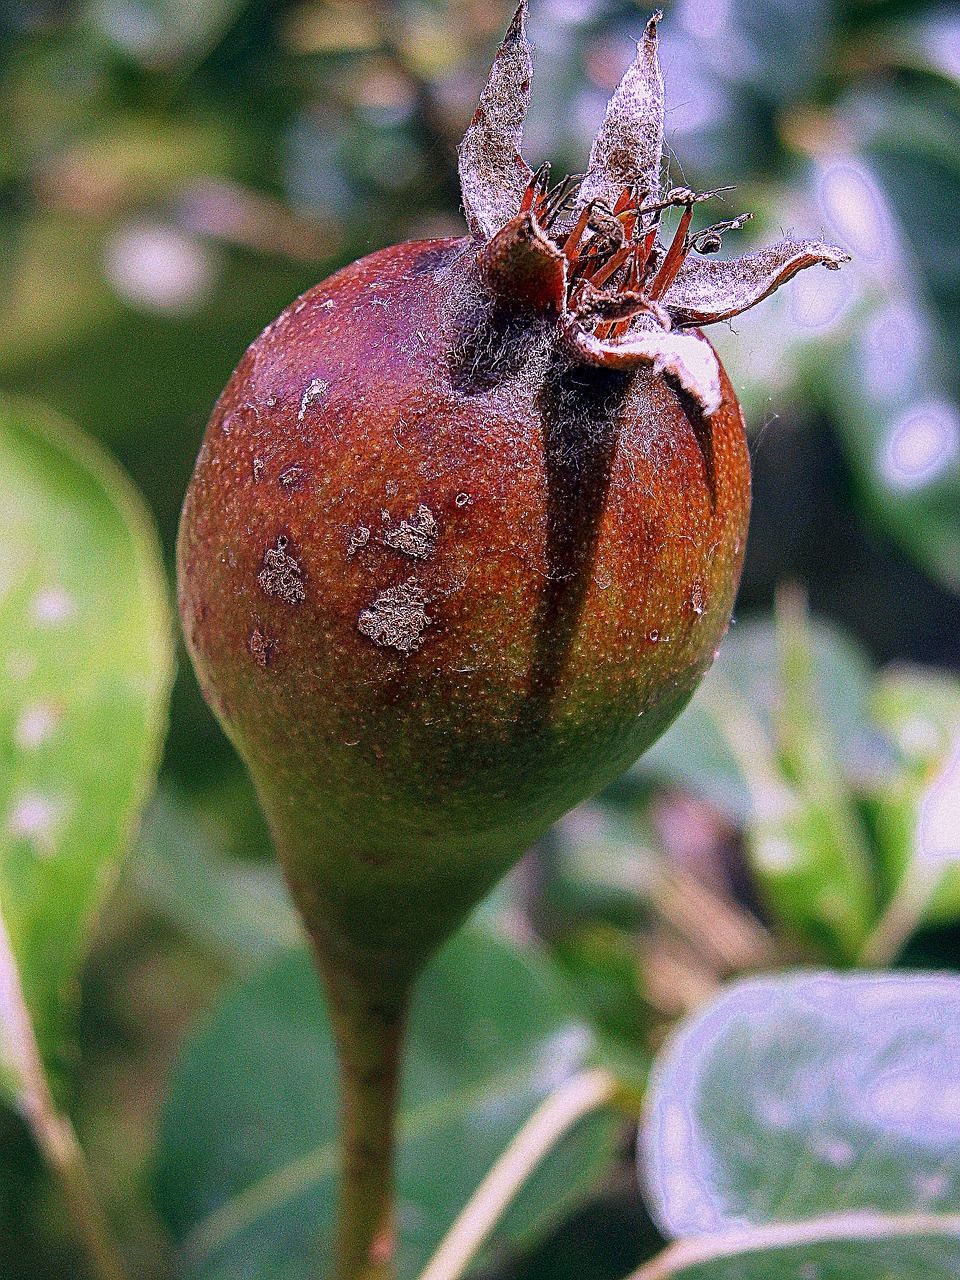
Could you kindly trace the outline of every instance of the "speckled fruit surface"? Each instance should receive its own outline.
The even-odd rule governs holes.
[[[741,411],[722,370],[720,407],[709,416],[650,368],[600,369],[577,363],[555,339],[555,322],[534,320],[488,335],[486,361],[478,360],[465,334],[477,281],[477,243],[469,238],[399,245],[346,267],[293,304],[250,346],[214,410],[184,509],[179,549],[181,608],[189,648],[207,697],[251,771],[289,877],[312,932],[331,948],[390,955],[413,968],[548,824],[628,767],[685,705],[726,631],[742,562],[749,509],[749,463]]]

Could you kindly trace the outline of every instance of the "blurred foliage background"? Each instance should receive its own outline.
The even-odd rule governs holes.
[[[673,1018],[704,1000],[727,975],[795,961],[960,964],[960,300],[960,17],[955,6],[882,0],[677,0],[666,4],[661,38],[673,176],[701,189],[737,183],[727,202],[757,215],[743,235],[814,234],[847,246],[854,260],[842,273],[808,272],[716,337],[752,427],[756,501],[737,619],[714,674],[673,732],[610,793],[563,822],[485,909],[498,928],[527,947],[544,944],[609,1053],[637,1077]],[[44,402],[101,442],[125,467],[154,513],[170,570],[180,504],[211,406],[247,344],[296,295],[350,259],[399,239],[462,234],[455,156],[510,10],[501,0],[0,0],[0,388]],[[84,970],[67,1096],[134,1277],[166,1275],[172,1247],[151,1200],[152,1154],[168,1078],[185,1037],[225,984],[287,949],[297,936],[248,782],[180,660],[159,788]],[[530,28],[538,52],[526,158],[577,172],[648,13],[627,0],[533,0]],[[633,1186],[626,1142],[572,1225],[492,1256],[490,1273],[528,1278],[618,1276],[645,1251],[652,1232]],[[0,1275],[38,1280],[82,1273],[22,1122],[5,1110],[0,1115]]]

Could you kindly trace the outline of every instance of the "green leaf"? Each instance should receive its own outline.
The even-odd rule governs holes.
[[[41,407],[18,402],[0,402],[0,820],[0,904],[41,1048],[49,1062],[61,1035],[94,919],[109,890],[156,772],[172,671],[170,622],[156,536],[138,494],[107,456]]]
[[[637,1271],[631,1280],[956,1280],[960,1272],[960,1215],[883,1215],[839,1215],[831,1219],[682,1242],[659,1257],[656,1262]]]
[[[960,96],[953,87],[917,76],[904,84],[850,96],[838,113],[837,124],[857,152],[839,165],[825,162],[822,184],[841,169],[853,177],[836,182],[839,209],[856,210],[866,237],[854,249],[853,275],[869,281],[870,305],[855,315],[843,352],[823,366],[824,381],[835,421],[859,483],[877,517],[926,570],[954,592],[960,591],[960,390],[955,369],[960,348],[955,320],[960,294],[960,232],[954,212],[960,192]]]
[[[820,658],[804,600],[792,591],[780,591],[777,603],[777,654],[780,694],[776,711],[776,734],[781,766],[796,798],[786,813],[762,814],[747,840],[770,900],[784,920],[815,936],[823,931],[840,945],[840,955],[853,959],[866,936],[875,908],[870,847],[847,780],[843,773],[839,751],[819,700],[815,673]],[[771,843],[777,852],[770,859]]]
[[[730,691],[749,708],[751,719],[767,743],[773,745],[780,697],[776,626],[765,618],[734,625],[723,642],[718,657],[687,709],[641,760],[636,770],[672,781],[703,796],[739,824],[749,819],[753,809],[751,785],[738,751],[730,746],[737,728],[727,715]],[[873,756],[869,718],[870,664],[855,641],[824,620],[814,619],[810,624],[816,659],[812,693],[839,756],[849,773],[859,773]]]
[[[316,976],[305,953],[295,952],[233,990],[184,1053],[163,1116],[156,1183],[159,1207],[179,1247],[181,1273],[188,1280],[313,1280],[324,1242],[330,1237],[336,1169],[337,1087],[335,1053]],[[421,980],[412,1016],[399,1122],[399,1275],[413,1275],[421,1268],[488,1169],[544,1098],[594,1058],[593,1038],[572,1010],[554,971],[540,958],[474,926],[447,945]],[[583,1121],[548,1158],[501,1226],[514,1241],[543,1230],[591,1187],[608,1164],[619,1125],[607,1112]]]
[[[824,971],[740,982],[678,1031],[655,1068],[642,1150],[643,1171],[654,1218],[666,1235],[685,1238],[676,1247],[677,1266],[648,1270],[650,1275],[714,1278],[767,1276],[897,1280],[960,1273],[960,978],[878,973],[844,977]]]
[[[855,959],[869,928],[874,907],[866,840],[851,800],[851,784],[874,760],[876,731],[867,720],[870,673],[866,659],[850,641],[823,623],[791,620],[787,610],[777,626],[764,622],[742,625],[727,637],[718,659],[686,711],[638,766],[675,780],[710,799],[744,827],[748,858],[767,903],[785,926],[834,961]]]
[[[275,863],[246,863],[230,858],[224,843],[171,788],[163,788],[150,807],[131,870],[133,885],[142,903],[173,923],[199,944],[223,955],[229,961],[246,967],[294,946],[303,933]]]
[[[172,63],[181,59],[198,60],[219,41],[241,8],[240,0],[92,0],[88,7],[88,19],[93,27],[121,51],[149,66]]]
[[[890,738],[897,755],[897,765],[874,798],[876,844],[888,890],[892,895],[908,884],[917,895],[917,923],[947,923],[960,918],[960,681],[945,673],[900,666],[884,673],[878,681],[874,699],[876,717]]]

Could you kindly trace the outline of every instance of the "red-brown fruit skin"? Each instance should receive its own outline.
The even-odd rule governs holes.
[[[743,559],[750,502],[749,461],[742,414],[725,372],[721,407],[706,423],[649,369],[626,375],[562,367],[551,322],[528,338],[490,340],[486,359],[509,358],[489,377],[461,331],[476,287],[477,244],[468,239],[401,244],[355,262],[312,289],[271,324],[246,352],[213,412],[183,511],[179,545],[180,608],[190,652],[205,695],[250,769],[298,904],[320,949],[352,967],[391,967],[402,983],[528,845],[562,814],[619,775],[674,719],[709,666],[728,625]],[[357,624],[383,591],[415,579],[428,621],[411,652],[374,642]],[[280,537],[298,567],[301,601],[265,590],[259,575]],[[403,551],[384,539],[427,508],[436,534]]]

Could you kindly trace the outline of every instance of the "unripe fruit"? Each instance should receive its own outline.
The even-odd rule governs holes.
[[[712,350],[688,325],[734,314],[810,262],[840,260],[823,246],[787,242],[734,263],[709,263],[681,242],[675,265],[656,241],[658,195],[662,110],[652,22],[633,68],[615,97],[574,210],[550,214],[551,196],[517,157],[504,173],[504,142],[521,117],[529,80],[521,10],[504,44],[462,153],[465,196],[475,235],[384,249],[340,271],[293,304],[249,348],[214,411],[185,505],[180,542],[181,607],[190,648],[206,695],[250,768],[312,932],[412,969],[530,842],[563,813],[623,771],[674,719],[709,665],[728,623],[744,552],[749,502],[749,465],[740,408]],[[696,197],[682,190],[667,197],[689,215]],[[654,136],[638,138],[637,101]],[[626,161],[615,143],[625,135],[635,146]]]
[[[292,888],[340,1011],[367,990],[396,1008],[425,958],[527,846],[563,813],[618,775],[666,728],[688,700],[727,629],[743,558],[749,506],[749,462],[740,407],[712,349],[694,326],[735,315],[810,263],[838,266],[843,255],[815,242],[786,242],[729,263],[703,258],[740,219],[691,235],[696,195],[683,189],[660,196],[663,107],[653,19],[599,133],[583,183],[553,188],[521,160],[519,142],[531,71],[520,5],[461,151],[461,178],[471,234],[461,239],[403,244],[355,262],[303,296],[251,345],[215,408],[184,509],[179,552],[181,609],[190,650],[206,695],[253,775]],[[661,213],[672,206],[683,212],[671,243],[659,240]]]

